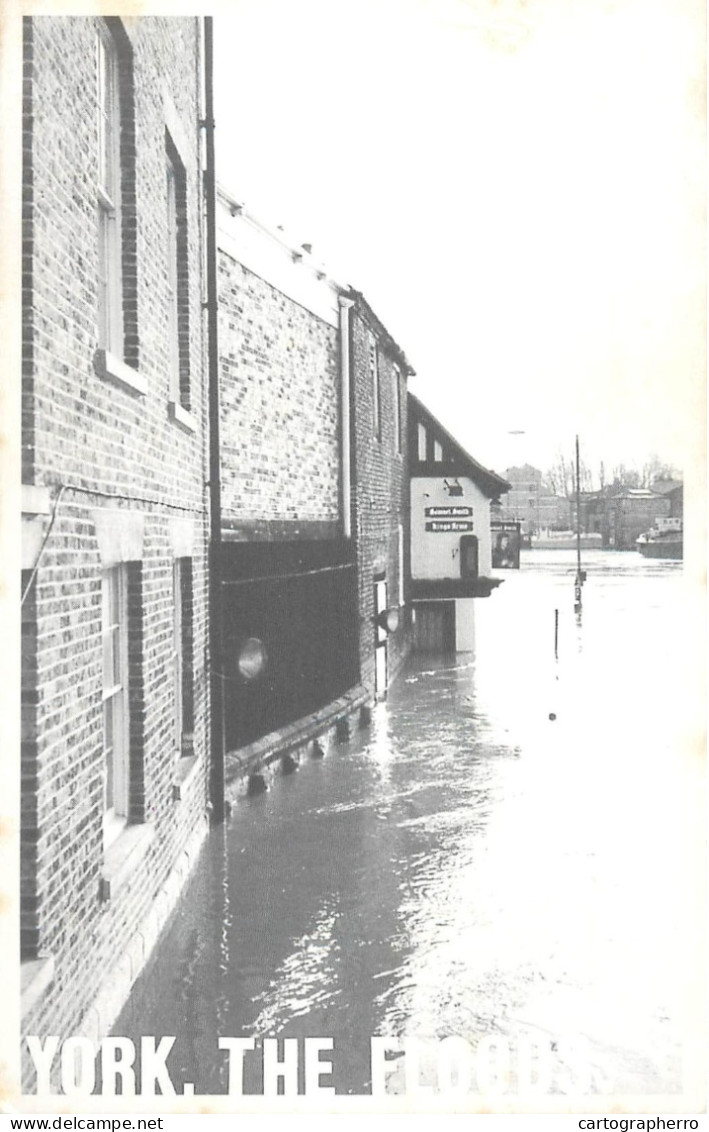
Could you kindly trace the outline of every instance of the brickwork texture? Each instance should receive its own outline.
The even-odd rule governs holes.
[[[37,17],[25,20],[23,262],[24,335],[23,380],[23,482],[48,487],[56,513],[23,613],[22,888],[23,958],[53,957],[55,976],[24,1018],[24,1033],[67,1035],[76,1032],[191,836],[204,827],[208,760],[206,434],[205,346],[202,330],[201,171],[199,161],[199,25],[196,19],[103,20],[96,18]],[[141,517],[141,552],[113,550],[127,558],[129,635],[130,773],[128,832],[144,827],[147,835],[111,878],[110,899],[104,881],[125,833],[106,849],[103,837],[103,743],[102,574],[108,562],[99,541],[97,516],[106,509]],[[98,167],[96,45],[98,34],[113,36],[120,53],[123,315],[123,358],[146,391],[103,377],[97,364],[99,310]],[[184,166],[186,203],[180,266],[181,307],[188,306],[189,341],[180,343],[180,378],[189,372],[189,419],[180,424],[170,413],[169,273],[166,210],[166,137],[171,129]],[[177,801],[174,788],[180,756],[175,747],[173,561],[178,552],[192,557],[191,673],[193,770]]]
[[[340,510],[340,390],[337,330],[234,260],[224,250],[219,253],[220,442],[222,466],[222,508],[224,520],[293,522],[299,520],[337,523]]]
[[[390,342],[364,304],[359,300],[352,309],[350,321],[351,385],[354,427],[354,470],[352,490],[357,546],[360,657],[362,682],[370,694],[374,695],[374,652],[376,632],[374,594],[375,579],[382,578],[387,582],[387,605],[403,607],[406,600],[408,545],[409,536],[406,421],[406,372],[401,361],[396,359]],[[409,650],[409,631],[402,607],[399,627],[387,639],[387,663],[390,683]],[[372,372],[374,344],[376,348],[377,382]],[[401,563],[401,526],[403,535],[403,570]]]

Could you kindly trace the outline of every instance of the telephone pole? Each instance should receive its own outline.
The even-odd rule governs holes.
[[[576,519],[577,567],[575,580],[574,595],[574,611],[579,615],[582,610],[582,587],[587,575],[581,565],[581,519],[580,498],[581,494],[580,483],[580,469],[579,438],[576,434],[575,443],[576,503],[577,514]]]

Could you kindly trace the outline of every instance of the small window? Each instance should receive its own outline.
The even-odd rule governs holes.
[[[443,458],[443,454],[442,447],[439,441],[435,440],[434,443],[434,462],[438,463],[442,462]]]
[[[104,755],[104,843],[110,844],[126,824],[128,815],[129,783],[128,661],[127,583],[125,565],[119,565],[104,571],[102,583],[103,703]]]
[[[102,27],[98,33],[96,43],[96,77],[98,144],[98,179],[97,190],[99,241],[98,278],[99,346],[123,358],[123,291],[121,245],[121,186],[120,141],[119,66],[116,44],[109,31]]]
[[[419,422],[418,429],[418,433],[417,437],[418,443],[418,458],[419,462],[425,462],[427,458],[427,432],[425,426]]]
[[[377,439],[381,441],[381,397],[378,348],[376,341],[372,335],[370,335],[369,344],[369,361],[370,373],[372,384],[374,433]]]
[[[168,354],[170,402],[190,411],[189,305],[188,252],[187,225],[186,188],[185,170],[170,137],[166,134],[166,250],[168,314]]]

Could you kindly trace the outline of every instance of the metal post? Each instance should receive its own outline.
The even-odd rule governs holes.
[[[577,569],[575,581],[574,598],[574,608],[575,612],[580,613],[582,608],[582,587],[584,578],[581,566],[581,522],[580,499],[580,468],[579,439],[577,434],[575,441],[576,473],[576,496],[577,518]]]

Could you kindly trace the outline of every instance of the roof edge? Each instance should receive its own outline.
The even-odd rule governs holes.
[[[362,292],[349,286],[348,293],[349,297],[363,310],[366,316],[374,325],[378,333],[384,340],[408,376],[414,376],[416,372],[407,358],[403,350],[398,344],[376,314]]]
[[[468,464],[471,469],[471,479],[484,478],[490,486],[494,487],[493,496],[505,493],[512,489],[512,484],[495,472],[485,467],[476,460],[467,452],[456,438],[445,428],[432,412],[416,395],[409,391],[408,394],[409,402],[440,431],[457,452],[462,462]]]

